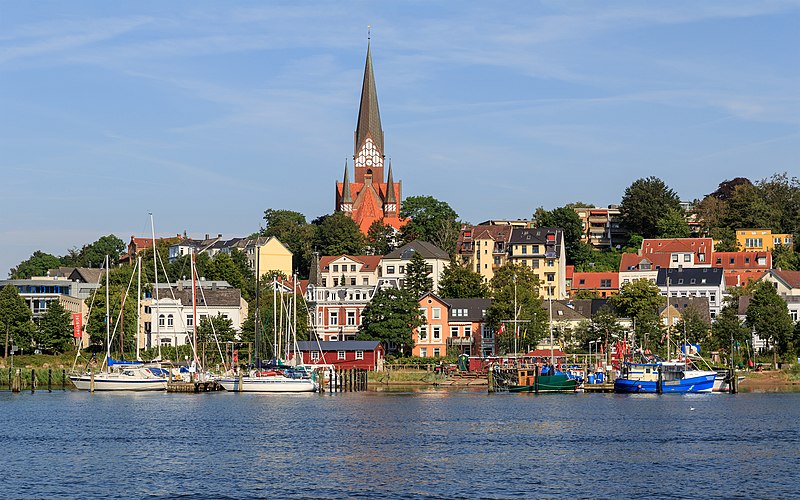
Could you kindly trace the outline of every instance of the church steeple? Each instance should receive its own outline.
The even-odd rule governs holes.
[[[380,117],[376,87],[371,54],[370,43],[368,45],[357,125],[355,133],[354,158],[355,183],[365,183],[365,177],[369,177],[374,182],[383,182],[384,152],[384,140]]]
[[[345,162],[343,182],[342,189],[342,194],[341,207],[342,211],[352,211],[353,197],[352,199],[351,189],[348,170],[347,159]]]
[[[390,158],[389,163],[388,177],[386,187],[386,195],[384,205],[384,211],[386,215],[396,215],[397,209],[397,204],[395,191],[395,187],[393,179],[391,160]]]

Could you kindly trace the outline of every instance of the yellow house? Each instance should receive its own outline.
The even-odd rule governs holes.
[[[793,244],[793,238],[791,234],[773,234],[770,229],[737,229],[736,233],[737,245],[739,249],[748,252],[770,252],[774,247],[783,245],[791,247]]]
[[[257,270],[257,276],[263,276],[271,271],[278,271],[282,273],[287,277],[291,277],[293,272],[292,261],[293,254],[286,246],[275,237],[259,237],[248,241],[244,248],[251,269]]]
[[[536,228],[530,229],[514,228],[509,244],[510,249],[508,261],[528,267],[539,277],[540,285],[540,296],[544,299],[558,300],[567,298],[566,282],[566,259],[563,232],[560,228]]]
[[[510,239],[513,227],[509,224],[485,224],[474,226],[465,226],[461,231],[457,248],[461,265],[481,275],[486,283],[494,277],[494,271],[506,263],[508,259],[508,243]]]

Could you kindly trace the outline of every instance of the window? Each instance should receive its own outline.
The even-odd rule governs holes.
[[[684,262],[691,262],[691,254],[687,253],[688,254],[684,254]]]
[[[351,272],[355,272],[356,270],[356,266],[355,264],[351,264],[350,266],[350,270]]]
[[[534,254],[538,254],[539,252],[539,246],[537,245],[532,245],[532,253]]]
[[[611,288],[611,279],[601,279],[601,283],[600,284],[601,288]]]
[[[530,266],[534,269],[538,269],[540,267],[539,264],[539,259],[535,259],[533,260],[532,261],[532,266]]]
[[[420,357],[424,358],[427,357],[427,348],[421,348],[420,351]]]
[[[705,253],[699,253],[699,262],[705,262]]]
[[[320,352],[318,351],[312,351],[311,354],[311,360],[316,362],[317,361],[320,359]]]
[[[579,282],[580,285],[584,285],[585,283],[585,279],[580,279]]]
[[[555,262],[554,259],[546,259],[547,267],[553,267],[555,266]]]
[[[338,270],[339,266],[337,265],[333,265],[333,272],[338,272]]]
[[[356,285],[356,277],[351,277],[350,282],[351,285],[354,286]]]
[[[356,325],[356,312],[354,311],[347,311],[347,325],[352,326]]]
[[[521,254],[526,255],[527,253],[527,245],[522,245],[521,252]]]
[[[678,254],[673,254],[672,257],[672,262],[678,262]]]
[[[321,283],[322,287],[326,287],[327,286],[327,282],[326,278],[322,278]]]
[[[357,360],[363,360],[364,358],[364,351],[356,351],[355,358]]]
[[[433,308],[432,309],[432,319],[440,319],[441,317],[441,308],[435,307]]]
[[[387,265],[386,268],[387,275],[388,274],[394,274],[395,272],[395,266],[391,265],[392,266]]]
[[[167,326],[172,327],[170,326],[174,326],[174,318],[172,314],[169,314],[167,317]]]
[[[451,337],[455,338],[459,336],[459,327],[457,326],[451,326],[450,331],[451,329]]]
[[[427,273],[430,274],[433,272],[433,266],[431,265],[427,265],[426,268]]]
[[[162,315],[159,315],[158,325],[161,327],[165,326],[165,315],[161,314]]]
[[[334,311],[329,311],[329,322],[328,320],[329,325],[338,325],[338,311],[332,310]]]
[[[433,351],[433,357],[439,357],[440,355],[440,349],[438,348],[434,348]]]
[[[554,279],[555,275],[554,273],[547,273],[546,276],[546,281],[551,282],[553,282],[555,278]]]
[[[193,315],[191,314],[187,314],[186,319],[186,325],[189,326],[193,326]]]
[[[346,358],[346,356],[345,351],[337,351],[337,360],[345,360]]]
[[[440,340],[441,338],[441,326],[437,325],[433,325],[435,326],[432,326],[432,330],[433,340]]]
[[[750,263],[750,259],[749,257],[745,257],[744,262],[745,260],[745,264],[749,264]]]
[[[464,330],[463,331],[464,337],[470,337],[471,335],[471,333],[470,326],[464,326]]]
[[[427,341],[428,336],[427,331],[427,326],[420,326],[419,329],[419,337],[420,341]]]
[[[334,287],[339,285],[339,278],[333,278],[333,285]]]
[[[368,286],[369,284],[369,279],[368,277],[364,277],[362,280],[362,285]]]
[[[733,257],[732,256],[729,260],[729,264],[733,265],[734,263],[735,265],[735,258]]]

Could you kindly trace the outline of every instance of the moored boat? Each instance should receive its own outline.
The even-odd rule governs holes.
[[[109,391],[151,391],[166,390],[168,380],[163,369],[147,367],[140,365],[126,365],[113,366],[109,371],[102,371],[95,374],[86,373],[69,377],[78,390]]]
[[[218,382],[225,390],[235,392],[263,392],[267,393],[282,392],[289,392],[293,393],[302,392],[315,392],[318,387],[313,376],[298,370],[288,369],[284,370],[261,370],[251,371],[248,375],[239,377],[222,377]]]
[[[621,373],[614,383],[614,392],[619,393],[705,393],[712,392],[717,373],[710,370],[699,370],[684,361],[658,361],[647,363],[624,362]]]
[[[539,374],[539,367],[534,366],[517,369],[517,384],[508,387],[509,392],[532,392],[536,393],[547,392],[574,392],[577,390],[578,382],[575,378],[571,378],[568,374],[554,371],[551,373]]]

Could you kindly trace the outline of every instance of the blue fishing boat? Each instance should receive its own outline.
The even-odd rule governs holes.
[[[614,382],[614,393],[708,393],[712,392],[716,375],[715,371],[698,369],[685,361],[655,361],[641,363],[625,362],[622,367],[621,374]]]

